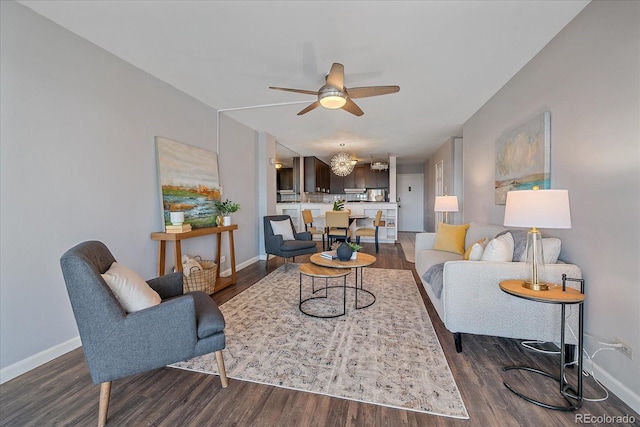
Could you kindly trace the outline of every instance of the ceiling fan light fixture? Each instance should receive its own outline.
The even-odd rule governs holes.
[[[346,176],[350,174],[353,170],[355,165],[349,154],[345,152],[340,152],[333,156],[331,160],[331,168],[334,174],[341,176]]]
[[[337,109],[341,108],[346,104],[347,100],[347,94],[331,86],[325,85],[320,90],[318,94],[318,100],[322,106],[328,109]]]

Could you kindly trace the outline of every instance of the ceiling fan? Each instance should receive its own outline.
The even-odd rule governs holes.
[[[344,66],[339,63],[333,63],[330,71],[326,77],[326,84],[317,91],[276,87],[268,87],[272,89],[314,95],[319,99],[302,110],[296,115],[302,115],[320,106],[330,109],[336,109],[341,108],[357,116],[361,116],[365,113],[352,101],[355,99],[388,94],[399,92],[400,86],[375,86],[359,87],[348,89],[344,85]]]

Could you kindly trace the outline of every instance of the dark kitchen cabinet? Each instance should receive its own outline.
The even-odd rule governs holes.
[[[334,194],[340,194],[344,193],[344,177],[336,175],[335,173],[331,172],[330,175],[330,192]]]
[[[354,175],[354,188],[364,189],[367,188],[367,182],[366,178],[367,174],[367,168],[364,166],[358,166],[360,167],[355,167],[353,173],[352,171],[352,175]]]
[[[353,172],[343,177],[344,184],[343,188],[348,189],[356,188],[355,183],[355,175]]]
[[[370,164],[365,165],[366,173],[366,188],[389,188],[389,170],[380,171],[372,170],[371,171]]]
[[[315,157],[304,157],[304,176],[305,180],[304,187],[304,191],[312,193],[314,192],[321,193],[329,192],[330,186],[330,167],[325,163]]]
[[[293,183],[293,168],[282,168],[277,171],[277,190],[294,190]]]

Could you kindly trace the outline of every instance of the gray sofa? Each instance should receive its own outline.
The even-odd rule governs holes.
[[[545,304],[514,297],[502,291],[499,287],[500,281],[511,279],[523,279],[527,276],[523,262],[463,261],[463,255],[433,249],[436,233],[417,233],[415,244],[415,266],[425,290],[446,328],[454,334],[457,350],[462,352],[461,333],[485,335],[560,343],[560,306],[556,304]],[[502,226],[481,224],[472,222],[467,232],[465,240],[465,248],[484,237],[491,239],[508,229]],[[582,278],[579,266],[559,262],[546,265],[547,282],[561,283],[563,273],[570,278]],[[443,262],[441,295],[425,278],[426,273],[433,266]],[[567,324],[576,334],[578,329],[578,307],[570,304],[567,308]],[[566,342],[572,344],[576,343],[573,334],[567,329]],[[579,289],[579,283],[568,281],[567,286]]]

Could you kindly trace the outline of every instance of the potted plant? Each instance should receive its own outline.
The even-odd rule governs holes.
[[[353,252],[350,259],[355,260],[357,257],[357,253],[361,248],[362,250],[362,246],[356,243],[351,242],[347,242],[347,245],[351,248]]]
[[[340,211],[344,209],[345,200],[338,200],[336,201],[334,201],[333,207],[333,211]]]
[[[233,202],[228,199],[227,198],[224,202],[220,200],[215,200],[214,204],[219,214],[219,218],[221,215],[223,219],[221,224],[225,226],[231,225],[231,221],[230,214],[236,212],[240,209],[240,204]],[[218,217],[218,225],[220,225],[220,221]]]

